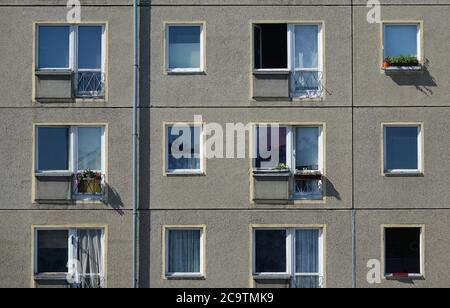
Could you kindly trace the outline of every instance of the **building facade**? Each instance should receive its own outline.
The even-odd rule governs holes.
[[[138,286],[143,287],[243,287],[447,287],[450,283],[446,270],[450,245],[450,211],[447,169],[449,143],[447,133],[450,111],[448,46],[450,1],[407,0],[381,1],[380,13],[365,0],[220,1],[216,0],[176,1],[141,1],[139,7],[139,135]],[[131,0],[81,0],[81,21],[67,21],[67,1],[1,0],[0,5],[0,69],[7,77],[0,82],[0,166],[9,174],[0,179],[0,287],[62,287],[75,286],[132,287],[132,171],[133,9]],[[241,143],[234,132],[223,134],[231,158],[207,158],[207,137],[212,122],[215,128],[241,124],[247,128]],[[187,159],[177,159],[172,148],[180,134],[176,124],[186,125],[194,140]],[[281,142],[268,146],[280,156],[275,164],[261,153],[260,143],[272,143],[274,131]],[[244,143],[246,156],[237,156]]]

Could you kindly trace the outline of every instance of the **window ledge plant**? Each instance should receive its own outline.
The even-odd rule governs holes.
[[[96,172],[89,169],[87,169],[87,170],[79,172],[76,177],[77,177],[77,187],[78,193],[85,194],[101,194],[102,192],[102,175],[100,172]]]
[[[393,68],[397,68],[401,67],[410,68],[422,66],[416,56],[411,56],[403,55],[401,56],[394,56],[388,57],[384,60],[383,65],[383,69],[388,70],[386,69]]]

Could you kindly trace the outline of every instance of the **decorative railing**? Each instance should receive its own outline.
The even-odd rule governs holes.
[[[75,91],[76,97],[86,98],[90,98],[92,97],[96,98],[104,96],[105,81],[105,77],[102,72],[90,71],[82,71],[84,72],[79,72],[75,74]]]
[[[292,97],[309,98],[321,98],[323,95],[323,76],[322,72],[318,71],[295,71],[292,75]]]
[[[103,196],[105,193],[105,186],[104,175],[100,173],[94,173],[91,175],[87,176],[82,172],[75,175],[74,180],[74,189],[73,194],[80,196],[80,195],[85,196]]]

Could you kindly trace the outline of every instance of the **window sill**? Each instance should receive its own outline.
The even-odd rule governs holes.
[[[414,274],[400,273],[398,274],[386,274],[385,277],[386,280],[422,280],[424,279],[424,275],[422,274]]]
[[[383,71],[387,74],[401,73],[414,72],[422,72],[423,70],[423,66],[421,65],[417,65],[419,66],[391,66],[386,68],[382,68]]]
[[[72,70],[68,69],[40,69],[35,71],[35,75],[38,76],[46,76],[50,75],[61,76],[69,76],[73,75],[74,72]]]
[[[290,176],[291,172],[289,169],[254,169],[253,171],[253,175],[262,177],[265,176],[269,177],[276,176],[276,177],[283,176]]]
[[[291,275],[287,274],[253,274],[253,279],[256,280],[289,280],[292,278]]]
[[[60,281],[62,280],[67,281],[67,277],[68,273],[44,273],[40,274],[35,274],[34,276],[34,280],[38,281],[41,280],[49,280]]]
[[[256,75],[287,75],[291,74],[291,70],[283,69],[255,69],[257,70],[253,70],[253,74]]]
[[[420,171],[385,171],[384,174],[385,177],[424,177],[424,173]]]
[[[196,171],[185,170],[181,171],[167,171],[166,170],[165,175],[169,177],[186,176],[206,176],[205,172],[201,171]]]
[[[38,177],[63,177],[68,178],[66,177],[71,177],[74,175],[70,172],[66,172],[62,171],[64,172],[39,172],[35,173],[35,176]]]
[[[166,70],[166,74],[169,75],[206,75],[206,71],[201,69],[197,70]]]
[[[165,277],[165,279],[170,280],[204,280],[206,279],[204,275],[202,274],[167,274]]]

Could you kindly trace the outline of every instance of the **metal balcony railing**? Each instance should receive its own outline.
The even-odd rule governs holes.
[[[99,174],[98,176],[86,178],[81,176],[79,173],[74,176],[74,188],[73,195],[78,196],[103,196],[105,193],[105,183],[103,174]]]
[[[301,70],[295,71],[292,75],[292,96],[295,98],[321,98],[323,95],[323,75],[321,71],[307,70]]]
[[[75,93],[76,97],[85,98],[96,98],[104,96],[105,82],[105,77],[104,73],[96,71],[83,71],[75,74]]]

